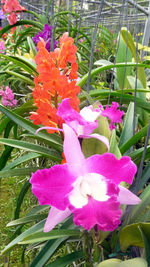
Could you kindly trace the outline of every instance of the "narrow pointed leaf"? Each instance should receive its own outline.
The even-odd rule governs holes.
[[[53,262],[45,266],[46,267],[65,267],[69,264],[70,264],[75,261],[81,258],[83,258],[84,254],[83,255],[83,251],[76,251],[78,252],[74,252],[67,255],[63,257],[57,259]]]
[[[44,220],[36,224],[27,230],[25,231],[16,238],[9,243],[3,250],[1,253],[3,254],[10,250],[17,244],[26,236],[28,236],[28,235],[42,230],[44,226],[46,220]]]
[[[53,239],[67,237],[73,236],[77,236],[79,237],[81,233],[79,230],[74,230],[66,229],[68,230],[60,229],[58,230],[53,230],[47,233],[41,232],[40,232],[33,234],[30,235],[25,237],[21,242],[18,243],[23,244],[30,244],[38,242],[41,242]]]
[[[44,156],[48,157],[53,160],[59,162],[61,162],[61,158],[59,154],[55,151],[42,146],[30,143],[18,140],[10,139],[0,138],[0,143],[3,144],[17,148],[22,149],[28,151],[39,153],[43,155]]]
[[[34,172],[40,168],[37,167],[29,167],[25,168],[20,168],[7,170],[3,171],[4,170],[0,171],[0,178],[7,178],[15,176],[21,176],[19,177],[31,175],[32,172]]]
[[[30,132],[30,133],[35,134],[37,129],[39,128],[39,127],[35,125],[30,121],[25,119],[17,114],[16,113],[16,112],[21,114],[22,110],[17,109],[15,113],[15,111],[11,111],[5,107],[1,105],[0,106],[0,110],[8,117],[12,120],[18,125],[19,125],[23,128]],[[61,139],[58,135],[54,134],[49,134],[45,131],[41,131],[36,135],[43,139],[49,141],[50,145],[55,148],[56,148],[61,151],[62,151],[62,148]],[[6,124],[3,126],[6,127]]]
[[[7,165],[4,169],[3,167],[3,171],[9,170],[21,164],[22,163],[23,163],[32,159],[41,157],[41,155],[37,153],[28,153],[30,154],[26,154],[20,157],[8,164]]]
[[[10,227],[24,224],[29,223],[33,221],[37,221],[43,219],[44,219],[48,216],[45,214],[38,214],[34,215],[29,215],[22,218],[17,219],[8,223],[7,226],[8,227]]]

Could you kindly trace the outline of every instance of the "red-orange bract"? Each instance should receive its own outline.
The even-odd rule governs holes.
[[[56,127],[62,127],[62,120],[57,114],[57,108],[59,103],[65,98],[69,98],[71,106],[78,111],[79,109],[79,100],[77,96],[80,91],[80,87],[76,85],[77,74],[78,66],[76,62],[76,56],[77,48],[74,44],[73,38],[69,37],[68,33],[64,33],[60,40],[60,47],[55,49],[53,52],[48,52],[45,47],[45,43],[42,39],[38,44],[38,52],[35,58],[37,65],[37,69],[39,76],[34,79],[35,84],[35,88],[33,92],[33,96],[35,104],[37,108],[36,112],[32,112],[30,119],[33,120],[34,124],[41,124],[45,126]],[[54,130],[48,130],[49,133],[54,132]]]

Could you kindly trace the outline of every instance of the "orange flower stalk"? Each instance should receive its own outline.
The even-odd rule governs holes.
[[[76,85],[77,74],[78,66],[76,62],[76,56],[77,48],[74,44],[73,38],[69,37],[68,33],[64,33],[60,40],[60,47],[55,49],[53,52],[48,52],[45,47],[45,43],[42,39],[38,44],[38,52],[35,58],[37,65],[37,71],[39,72],[39,76],[34,79],[35,84],[35,88],[33,92],[33,96],[37,110],[30,117],[31,120],[33,120],[34,124],[41,124],[45,126],[56,127],[61,127],[62,123],[62,119],[57,115],[57,111],[58,105],[64,98],[69,98],[71,106],[78,111],[79,109],[79,100],[77,96],[80,91],[80,87]],[[50,132],[54,132],[54,130],[47,130]]]

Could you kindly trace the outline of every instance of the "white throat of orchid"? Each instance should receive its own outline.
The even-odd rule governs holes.
[[[85,120],[89,122],[93,122],[97,119],[101,112],[102,111],[94,111],[91,107],[91,106],[87,107],[83,107],[85,108],[81,109],[80,114]]]
[[[79,176],[74,184],[73,183],[74,188],[70,194],[69,196],[69,200],[72,205],[76,208],[81,208],[87,204],[88,204],[88,198],[91,197],[96,200],[99,201],[105,201],[109,199],[109,197],[107,194],[107,185],[105,181],[105,177],[102,176],[102,175],[95,173],[88,173],[83,176]]]

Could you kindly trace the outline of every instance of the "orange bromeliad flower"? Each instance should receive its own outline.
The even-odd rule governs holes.
[[[77,74],[78,66],[76,62],[76,56],[77,48],[74,44],[73,38],[69,37],[68,33],[64,33],[60,40],[60,47],[55,49],[53,52],[48,52],[45,47],[45,43],[43,39],[38,43],[38,52],[35,58],[37,65],[37,71],[39,72],[39,76],[34,79],[35,84],[35,88],[33,92],[33,96],[37,110],[30,117],[31,120],[33,120],[34,124],[41,124],[45,126],[56,127],[61,127],[63,121],[57,114],[58,105],[63,99],[68,98],[70,99],[70,104],[74,109],[79,110],[79,100],[77,97],[80,91],[80,87],[76,85]],[[47,130],[50,132],[54,132],[54,130]]]

